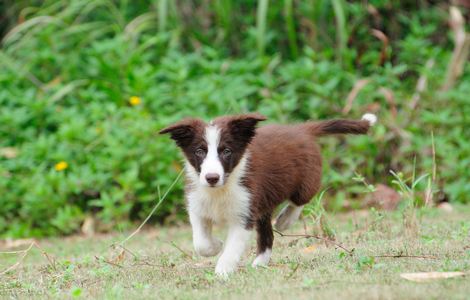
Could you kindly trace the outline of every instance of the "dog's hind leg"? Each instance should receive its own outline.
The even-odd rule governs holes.
[[[272,251],[273,241],[274,237],[271,222],[271,214],[267,214],[256,221],[257,239],[257,256],[253,262],[252,267],[260,266],[267,266],[270,260],[271,255]]]
[[[274,225],[277,230],[282,231],[286,230],[287,229],[298,220],[303,208],[303,205],[299,206],[290,203],[285,207],[284,207],[277,217]]]
[[[289,204],[285,207],[282,210],[276,219],[275,225],[274,225],[277,230],[282,231],[287,229],[297,221],[303,209],[304,205],[308,203],[315,193],[318,188],[316,185],[305,185],[299,188],[297,192],[293,194],[290,198]]]

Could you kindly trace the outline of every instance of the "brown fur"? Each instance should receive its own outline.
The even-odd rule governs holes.
[[[316,142],[316,137],[331,134],[366,134],[370,125],[366,120],[357,121],[353,120],[331,120],[293,125],[267,125],[256,129],[257,122],[265,120],[264,116],[257,114],[248,114],[233,116],[224,116],[214,120],[213,124],[221,129],[221,137],[219,147],[219,158],[228,176],[244,154],[248,150],[248,170],[242,182],[248,189],[251,195],[250,215],[246,219],[246,229],[255,227],[258,233],[258,253],[262,253],[268,248],[272,248],[273,234],[271,223],[271,216],[276,207],[287,199],[296,206],[306,205],[320,189],[321,179],[322,161],[319,148]],[[189,161],[199,173],[200,160],[195,156],[194,151],[199,148],[204,148],[203,130],[206,125],[203,121],[196,119],[182,121],[162,130],[161,133],[170,133],[172,137],[182,149]],[[223,157],[223,149],[231,149],[230,157]]]
[[[369,128],[369,121],[339,120],[318,121],[295,125],[267,125],[256,129],[256,133],[247,148],[249,152],[249,167],[244,182],[252,194],[250,217],[246,223],[247,228],[255,227],[258,233],[258,253],[264,252],[266,248],[272,248],[273,240],[273,235],[271,223],[271,216],[276,207],[287,199],[297,206],[306,205],[320,189],[321,181],[322,161],[320,151],[316,141],[316,136],[347,133],[352,134],[365,134]],[[214,120],[214,124],[224,128],[224,124],[229,116]]]

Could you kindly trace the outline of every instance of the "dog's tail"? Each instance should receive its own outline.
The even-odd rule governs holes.
[[[369,113],[367,113],[362,116],[361,120],[357,120],[337,119],[307,123],[308,128],[311,133],[316,136],[321,136],[335,134],[366,134],[369,128],[376,123],[377,119],[376,115]]]

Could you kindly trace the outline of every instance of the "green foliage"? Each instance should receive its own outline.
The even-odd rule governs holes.
[[[346,198],[354,198],[361,184],[352,180],[356,172],[363,175],[372,184],[392,181],[389,170],[410,174],[416,169],[417,174],[431,173],[433,167],[431,131],[435,138],[437,173],[435,185],[447,193],[451,201],[467,202],[469,192],[470,135],[468,129],[470,78],[468,64],[457,85],[449,92],[439,92],[454,44],[446,26],[447,12],[440,6],[401,5],[398,1],[373,1],[378,14],[373,19],[364,5],[356,1],[240,1],[218,0],[211,6],[205,1],[78,1],[5,1],[3,10],[10,27],[3,38],[0,55],[0,235],[13,237],[64,234],[76,232],[87,215],[94,214],[105,230],[144,218],[159,199],[159,192],[168,188],[182,168],[181,158],[174,144],[157,133],[163,126],[187,116],[197,116],[207,119],[226,113],[258,111],[268,116],[271,122],[294,122],[309,119],[340,117],[348,94],[359,79],[368,78],[369,82],[359,93],[347,117],[356,118],[368,110],[376,110],[380,121],[369,136],[323,139],[322,144],[324,156],[324,185],[330,188],[327,196],[339,203]],[[183,197],[181,181],[170,193],[152,219],[162,221],[166,216],[183,214]],[[382,29],[389,38],[385,61],[381,62],[383,44],[369,32],[373,28]],[[427,89],[422,91],[416,108],[409,108],[420,76],[427,76]],[[430,59],[435,62],[431,69],[425,65]],[[392,101],[383,90],[392,91]],[[411,163],[416,156],[416,167]]]
[[[358,260],[355,267],[356,267],[356,271],[360,272],[366,269],[369,269],[373,267],[375,263],[375,261],[374,257],[370,256],[360,256],[358,259]]]

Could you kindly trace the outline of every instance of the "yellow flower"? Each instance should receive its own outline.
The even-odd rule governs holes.
[[[62,171],[68,168],[68,163],[64,161],[61,161],[56,164],[55,165],[54,167],[56,171]]]
[[[129,102],[132,106],[136,106],[140,104],[141,102],[141,98],[137,96],[131,96],[129,100]]]

